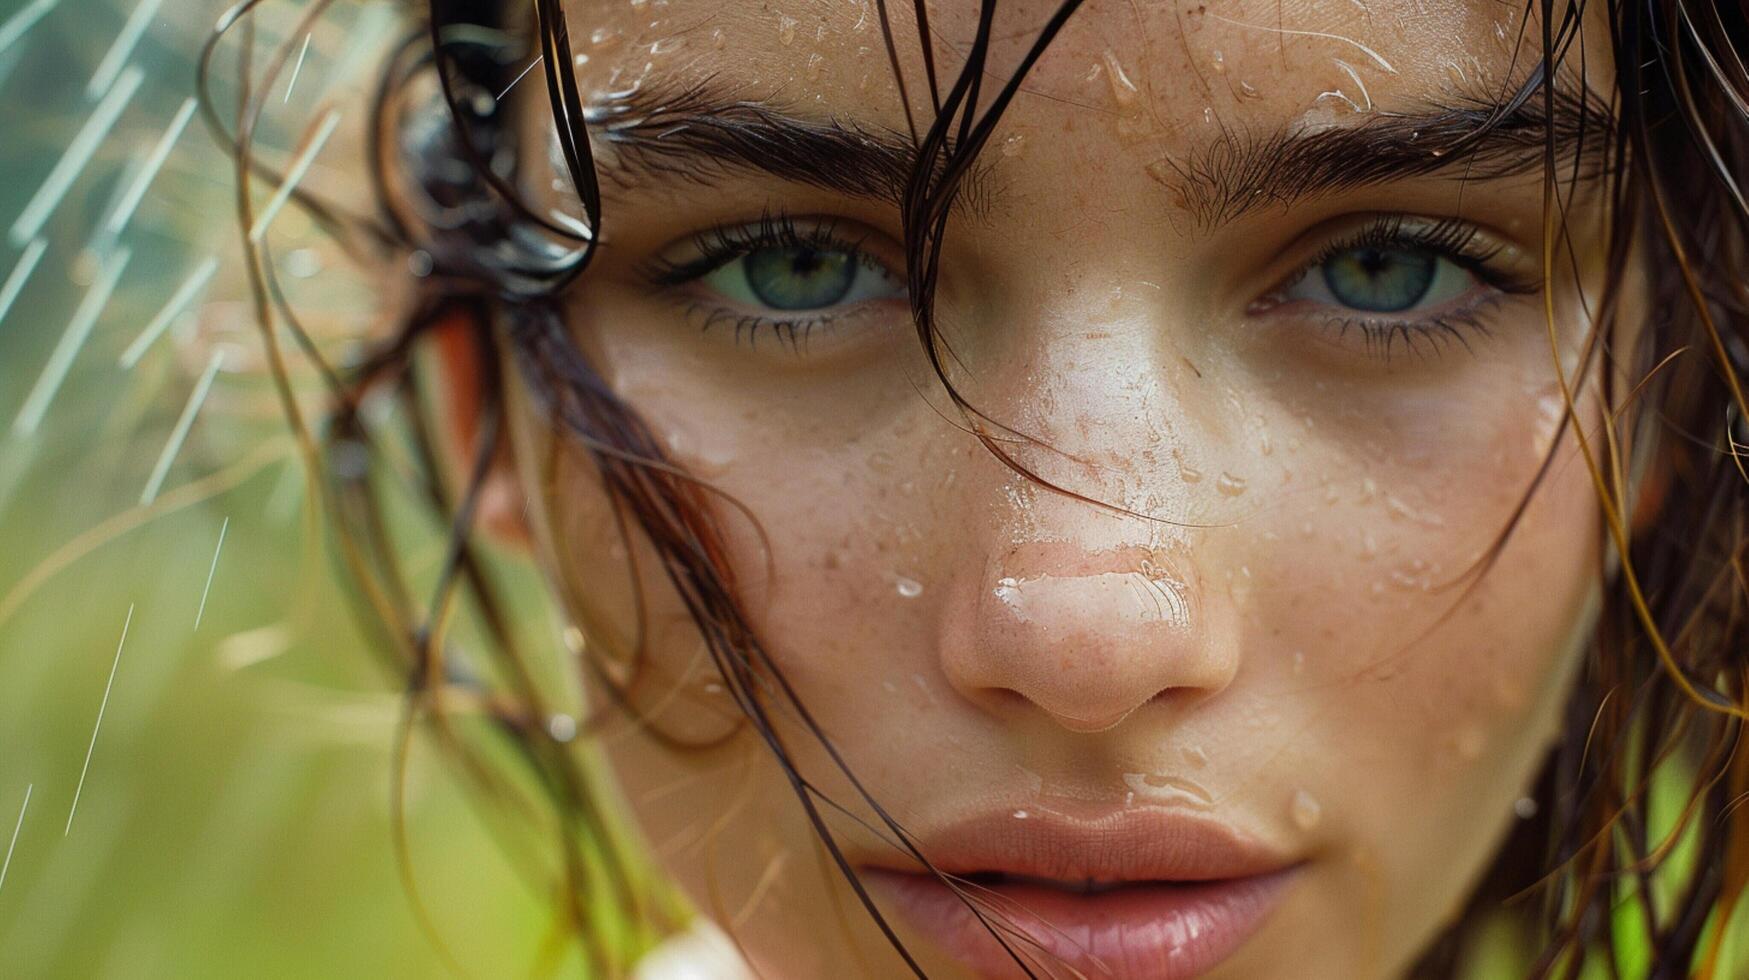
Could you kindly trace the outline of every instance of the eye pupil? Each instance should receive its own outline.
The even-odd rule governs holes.
[[[762,248],[746,254],[743,263],[747,286],[761,303],[778,310],[812,310],[836,305],[847,296],[855,282],[857,267],[855,258],[847,252],[803,247]]]
[[[1439,257],[1428,250],[1404,248],[1356,247],[1342,251],[1324,262],[1322,271],[1326,286],[1337,300],[1352,308],[1374,312],[1398,312],[1414,306],[1426,296],[1434,281]]]

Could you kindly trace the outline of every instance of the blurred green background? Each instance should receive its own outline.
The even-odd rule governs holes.
[[[133,511],[227,315],[244,295],[231,268],[131,373],[116,360],[207,251],[236,253],[228,164],[198,120],[184,135],[120,240],[135,256],[35,437],[9,429],[100,268],[103,243],[92,236],[194,85],[194,53],[224,8],[207,0],[170,0],[155,9],[130,57],[147,78],[47,224],[45,256],[0,327],[0,848],[17,838],[0,892],[0,977],[431,977],[445,972],[410,910],[395,862],[389,823],[390,764],[399,707],[392,678],[364,651],[326,553],[309,549],[301,483],[258,374],[221,376],[165,481],[165,504],[250,455],[286,459],[237,474],[230,489],[108,534],[92,532]],[[423,900],[458,961],[473,976],[524,976],[552,922],[546,904],[513,874],[437,758],[416,742],[407,794],[407,835]],[[139,0],[61,0],[0,55],[0,229],[10,227],[94,110],[86,85],[126,28]],[[345,103],[342,69],[366,66],[395,23],[394,4],[345,3],[323,22],[292,97],[270,95],[264,141],[288,149],[320,106]],[[291,210],[275,228],[290,283],[330,306],[346,291],[313,272],[325,258],[296,246],[309,225]],[[260,49],[283,40],[302,4],[285,3],[279,21],[264,21]],[[23,0],[0,0],[0,25],[36,15]],[[24,250],[0,240],[0,278],[13,271]],[[90,764],[70,830],[66,826],[88,749]],[[55,562],[83,537],[92,546],[73,562]],[[115,678],[94,744],[92,739],[112,665]],[[199,629],[194,627],[210,569],[213,584]],[[115,656],[130,607],[135,610],[119,660]]]

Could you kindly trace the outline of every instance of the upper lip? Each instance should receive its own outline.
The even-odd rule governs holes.
[[[913,835],[919,850],[938,871],[955,875],[998,873],[1070,884],[1157,881],[1208,881],[1250,877],[1282,870],[1297,862],[1253,837],[1215,818],[1170,807],[1151,806],[1084,810],[1025,807],[1025,818],[1016,818],[1016,808],[984,813]],[[892,850],[864,862],[867,867],[911,873],[925,871],[910,855]]]

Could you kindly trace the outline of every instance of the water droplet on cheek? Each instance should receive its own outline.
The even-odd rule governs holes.
[[[896,580],[896,591],[903,598],[917,598],[923,593],[924,589],[921,583],[913,579],[901,576]]]
[[[1030,814],[1024,809],[1014,810],[1012,815],[1014,820],[1025,820],[1029,818]]]
[[[1322,805],[1307,791],[1302,789],[1295,792],[1289,804],[1289,816],[1295,827],[1302,831],[1309,832],[1315,829],[1322,821]]]
[[[1131,793],[1155,802],[1183,805],[1205,810],[1213,805],[1213,797],[1209,792],[1192,781],[1178,777],[1139,773],[1126,773],[1122,778]]]
[[[1001,156],[1009,158],[1017,158],[1025,152],[1028,138],[1027,134],[1021,130],[1008,135],[1004,140],[1001,147]]]
[[[1243,478],[1227,472],[1223,472],[1218,479],[1216,486],[1220,493],[1227,496],[1236,497],[1244,493],[1247,488],[1247,481]]]
[[[1219,73],[1223,73],[1226,67],[1223,53],[1218,49],[1212,52],[1211,62],[1211,66],[1214,72]]]
[[[795,38],[797,23],[796,19],[787,15],[779,15],[779,27],[777,36],[780,43],[785,46],[791,45]]]

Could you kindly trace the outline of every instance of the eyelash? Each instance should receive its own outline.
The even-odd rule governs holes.
[[[1380,216],[1358,231],[1328,244],[1276,293],[1293,285],[1328,261],[1354,248],[1420,248],[1455,264],[1493,290],[1462,307],[1416,320],[1331,315],[1322,323],[1325,329],[1334,331],[1339,339],[1356,330],[1363,334],[1369,354],[1388,361],[1396,344],[1402,344],[1410,353],[1438,355],[1454,342],[1470,350],[1469,336],[1490,336],[1485,315],[1509,296],[1533,295],[1541,289],[1541,281],[1502,270],[1493,263],[1502,248],[1477,245],[1480,229],[1458,219],[1445,219],[1425,227],[1407,226],[1407,215]]]
[[[756,223],[714,227],[693,235],[691,241],[699,256],[681,263],[659,257],[651,261],[647,274],[658,287],[675,288],[703,278],[728,264],[763,249],[798,248],[845,253],[870,266],[877,266],[862,248],[866,238],[853,239],[838,233],[836,224],[830,221],[802,228],[786,212],[765,212]],[[701,329],[706,331],[728,324],[733,325],[737,344],[745,337],[751,346],[762,330],[769,330],[781,342],[800,352],[812,330],[830,325],[840,317],[828,315],[782,318],[743,313],[694,299],[686,305],[688,315],[702,315]]]

